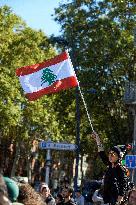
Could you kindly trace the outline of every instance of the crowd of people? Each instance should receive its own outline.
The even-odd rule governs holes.
[[[125,168],[121,163],[122,153],[119,147],[117,146],[112,147],[107,156],[106,154],[98,134],[94,132],[92,135],[96,142],[98,147],[98,152],[103,162],[107,165],[107,169],[101,182],[101,186],[93,192],[91,198],[88,202],[85,197],[82,193],[81,187],[77,187],[74,191],[66,179],[62,185],[55,195],[47,184],[42,182],[36,184],[36,187],[32,187],[30,184],[13,180],[11,178],[0,175],[0,205],[12,205],[10,204],[17,205],[136,205],[136,187],[132,186],[128,186],[128,181],[127,172]]]
[[[92,202],[94,203],[87,203],[84,196],[82,195],[82,191],[79,186],[75,191],[74,193],[73,189],[69,186],[66,186],[62,188],[63,189],[59,191],[55,197],[52,194],[49,187],[46,183],[41,183],[40,189],[37,193],[32,186],[27,183],[18,183],[12,179],[8,178],[9,177],[4,177],[0,174],[0,205],[88,205],[120,205],[136,205],[136,188],[134,187],[129,191],[127,196],[127,200],[114,203],[112,202],[105,203],[104,192],[104,184],[102,184],[101,188],[95,191],[92,197]],[[113,192],[109,195],[115,197],[115,193],[114,194]],[[125,195],[121,196],[124,197]]]

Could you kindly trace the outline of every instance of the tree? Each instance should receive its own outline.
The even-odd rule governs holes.
[[[0,39],[1,43],[0,48],[0,60],[1,58],[0,67],[0,118],[1,122],[0,126],[1,134],[1,144],[3,152],[1,156],[1,167],[5,167],[5,170],[10,165],[12,166],[13,161],[16,149],[19,150],[16,146],[22,146],[22,142],[25,146],[24,153],[30,149],[32,140],[37,137],[35,132],[41,134],[40,138],[42,137],[47,138],[46,133],[50,132],[52,136],[59,136],[58,125],[55,119],[54,107],[52,106],[55,96],[50,97],[46,96],[39,100],[35,102],[28,102],[25,98],[24,94],[22,90],[18,79],[15,74],[16,68],[37,63],[43,61],[52,57],[55,55],[55,51],[49,44],[45,35],[40,31],[36,31],[30,28],[23,22],[21,18],[14,14],[9,7],[5,6],[0,8]],[[8,149],[12,141],[15,146],[12,155],[12,159],[7,160],[8,154]],[[52,109],[52,113],[48,111]],[[10,173],[11,169],[10,167],[9,171]],[[49,107],[45,106],[48,104]]]
[[[134,66],[135,62],[134,55],[133,32],[135,24],[135,14],[136,10],[134,1],[111,1],[113,0],[97,1],[80,0],[78,1],[68,1],[68,3],[62,4],[55,10],[55,20],[61,25],[63,36],[69,43],[69,48],[72,60],[74,60],[76,65],[79,69],[77,74],[83,90],[85,94],[85,98],[89,107],[89,112],[92,113],[92,117],[95,130],[102,133],[102,137],[105,143],[111,144],[126,143],[129,135],[132,135],[132,130],[129,130],[127,114],[127,110],[123,102],[123,98],[124,88],[126,80],[132,81],[136,79],[135,73],[136,69]],[[90,138],[87,136],[90,130],[85,112],[81,105],[81,132],[82,140],[81,144],[82,148],[82,152],[88,152],[89,149],[95,153],[95,149],[92,142],[90,145]],[[96,94],[85,92],[91,88],[95,88]]]

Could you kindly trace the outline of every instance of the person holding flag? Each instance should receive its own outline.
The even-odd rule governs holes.
[[[104,164],[108,166],[108,168],[105,174],[104,179],[104,187],[103,196],[104,204],[109,205],[121,204],[126,193],[127,189],[127,179],[126,172],[125,168],[121,165],[120,161],[122,156],[120,155],[122,154],[120,148],[116,146],[112,147],[109,152],[107,157],[107,155],[106,155],[102,144],[99,135],[95,132],[93,132],[92,135],[96,142],[98,147],[98,151],[101,158],[104,163]]]

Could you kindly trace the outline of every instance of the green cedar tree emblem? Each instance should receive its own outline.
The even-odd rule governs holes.
[[[53,84],[55,81],[57,77],[54,73],[53,75],[53,71],[48,68],[47,68],[43,70],[41,80],[41,86],[46,82],[48,82],[49,85]]]

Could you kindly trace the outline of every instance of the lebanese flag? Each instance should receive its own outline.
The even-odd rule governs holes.
[[[64,52],[59,55],[55,57],[44,62],[33,65],[21,67],[16,70],[16,74],[19,78],[21,84],[27,98],[31,101],[35,100],[46,94],[56,93],[56,92],[77,86],[78,86],[78,82],[68,53]]]

